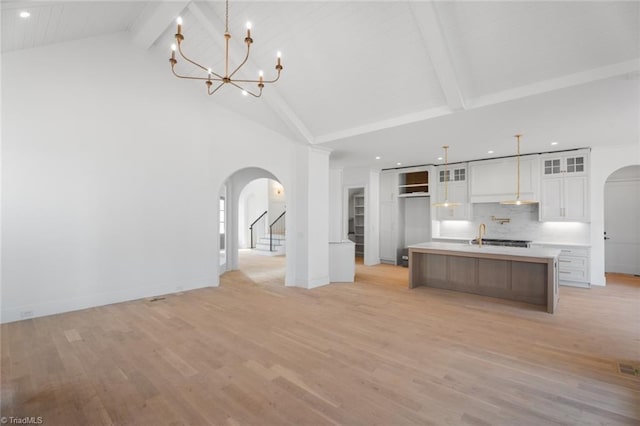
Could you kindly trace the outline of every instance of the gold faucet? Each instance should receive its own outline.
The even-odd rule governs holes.
[[[478,240],[479,248],[483,247],[482,246],[482,238],[486,233],[486,225],[483,223],[481,223],[479,227],[479,233]]]

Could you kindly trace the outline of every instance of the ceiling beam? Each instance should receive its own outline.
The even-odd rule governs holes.
[[[466,110],[474,109],[524,98],[553,91],[589,83],[610,78],[626,76],[636,79],[640,70],[640,59],[633,60],[568,75],[531,84],[470,99],[466,103]],[[316,137],[315,142],[321,144],[386,129],[405,125],[451,114],[457,112],[446,106],[442,106],[412,113],[360,126],[345,129]]]
[[[633,60],[571,74],[556,78],[546,80],[519,87],[485,95],[471,100],[467,103],[469,108],[476,108],[523,98],[592,82],[609,78],[627,75],[636,75],[640,70],[640,59]]]
[[[171,1],[149,2],[134,24],[131,29],[133,43],[144,50],[149,49],[164,32],[167,28],[186,7],[189,3],[189,0],[186,1]]]
[[[368,133],[401,126],[434,118],[451,114],[453,112],[448,106],[443,106],[420,111],[370,123],[319,136],[315,138],[315,143],[320,144]]]
[[[450,109],[455,111],[465,109],[465,103],[456,75],[451,58],[435,8],[435,2],[419,2],[421,3],[410,2],[409,7],[426,49]]]
[[[305,143],[314,143],[314,138],[310,131],[281,96],[275,91],[271,91],[268,96],[263,99],[275,112],[278,116],[296,135],[300,136]],[[188,7],[189,10],[212,37],[223,52],[225,47],[222,35],[224,32],[224,23],[207,4],[201,4],[191,3]],[[231,60],[240,64],[244,58],[240,56],[238,52],[244,52],[243,46],[238,45],[237,48],[230,51]],[[251,58],[247,62],[257,68],[258,68]],[[232,38],[231,43],[236,44]]]

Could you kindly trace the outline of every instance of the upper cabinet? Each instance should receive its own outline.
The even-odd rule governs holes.
[[[398,172],[395,170],[383,170],[380,174],[380,202],[386,202],[395,201],[397,196],[398,186]]]
[[[517,189],[518,170],[516,157],[499,159],[469,162],[469,176],[470,180],[469,191],[469,202],[474,203],[500,202],[514,199]],[[539,155],[529,155],[520,157],[520,189],[521,199],[539,201],[540,174],[539,167],[540,162]]]
[[[543,156],[542,165],[543,163],[543,177],[565,176],[570,175],[574,176],[579,175],[585,175],[587,171],[587,167],[588,153],[584,152],[579,153],[572,153],[568,155],[547,154]]]
[[[589,221],[588,173],[589,153],[586,149],[567,153],[559,153],[545,154],[542,158],[542,200],[539,212],[541,221],[576,221],[585,222]]]
[[[444,166],[440,166],[436,168],[437,184],[437,193],[435,198],[435,202],[440,203],[445,201],[445,196],[452,203],[460,203],[455,207],[445,207],[439,206],[435,207],[436,217],[439,220],[470,220],[470,209],[468,197],[468,193],[467,164],[461,165],[458,164],[449,166],[446,172]]]
[[[429,185],[429,171],[423,168],[417,168],[415,169],[410,169],[404,172],[399,173],[398,197],[403,197],[430,196]]]
[[[398,220],[399,220],[397,195],[399,178],[397,170],[385,170],[380,173],[380,194],[379,239],[380,260],[384,263],[396,264],[398,243]]]

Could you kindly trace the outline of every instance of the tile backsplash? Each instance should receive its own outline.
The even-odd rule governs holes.
[[[516,206],[510,205],[503,205],[496,203],[478,203],[473,205],[473,219],[469,221],[441,221],[439,225],[439,237],[476,238],[478,233],[478,228],[481,223],[486,224],[486,238],[525,240],[547,242],[589,244],[590,238],[590,227],[588,223],[572,222],[538,222],[538,204]],[[510,219],[509,223],[501,224],[492,220],[492,217]]]

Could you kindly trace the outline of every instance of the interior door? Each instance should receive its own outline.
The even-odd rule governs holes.
[[[640,213],[640,181],[614,181],[605,184],[605,271],[640,275]]]

